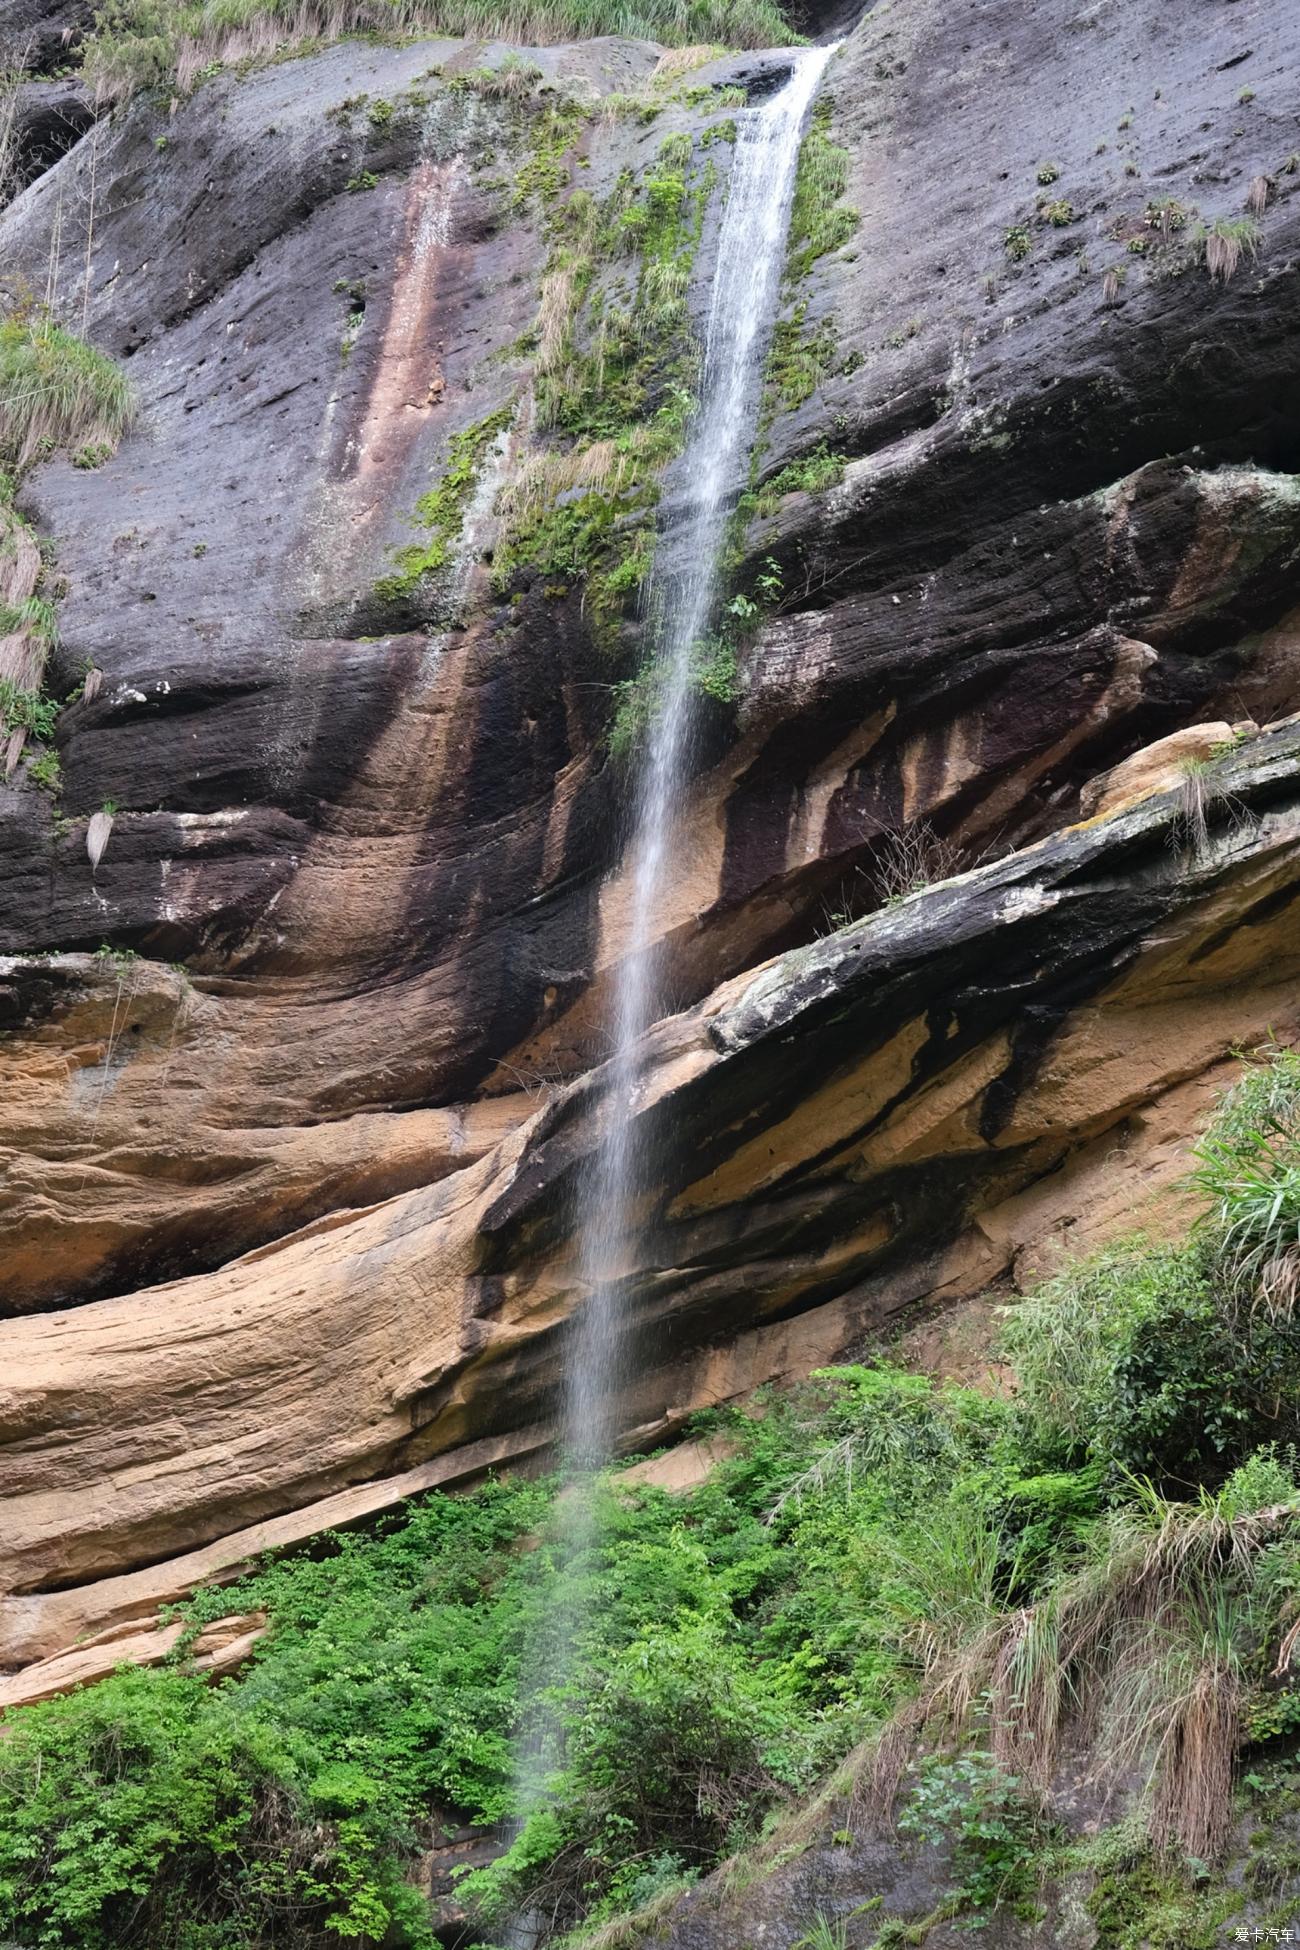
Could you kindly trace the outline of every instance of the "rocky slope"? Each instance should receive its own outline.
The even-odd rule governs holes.
[[[730,57],[654,85],[658,48],[611,40],[536,52],[522,93],[504,48],[350,45],[206,82],[171,112],[143,98],[94,125],[0,214],[0,261],[9,297],[47,288],[134,377],[142,425],[101,467],[54,458],[27,478],[24,511],[58,545],[61,695],[88,660],[103,685],[60,716],[61,804],[14,776],[1,791],[4,1207],[0,1480],[8,1500],[0,1661],[12,1669],[133,1621],[216,1564],[403,1493],[541,1445],[575,1287],[566,1210],[602,1116],[600,1010],[625,932],[611,691],[640,658],[636,618],[603,629],[588,587],[521,559],[505,574],[511,515],[544,457],[545,313],[572,196],[643,183],[673,138],[689,137],[699,228],[689,299],[698,317],[727,153],[725,87],[765,85],[781,57]],[[1237,0],[1185,28],[1157,6],[980,0],[957,33],[938,0],[869,13],[830,68],[823,141],[846,151],[839,242],[790,271],[756,483],[736,586],[774,585],[777,601],[742,655],[739,698],[714,712],[674,846],[681,873],[663,923],[680,1011],[653,1032],[641,1117],[657,1171],[629,1296],[645,1343],[644,1381],[623,1412],[630,1438],[672,1428],[691,1405],[824,1360],[905,1308],[966,1295],[1122,1224],[1179,1169],[1178,1146],[1233,1047],[1295,1028],[1296,731],[1283,725],[1212,761],[1208,839],[1175,789],[1087,822],[1079,796],[1091,778],[1179,726],[1284,719],[1294,708],[1297,398],[1297,26],[1280,0]],[[472,485],[433,585],[391,587],[417,504],[470,453]],[[874,916],[891,847],[925,820],[974,871]],[[1246,235],[1235,276],[1208,275],[1206,240]],[[92,872],[85,819],[115,805],[108,850]],[[791,488],[790,464],[825,449],[821,492]],[[673,547],[672,461],[658,508],[659,549]]]

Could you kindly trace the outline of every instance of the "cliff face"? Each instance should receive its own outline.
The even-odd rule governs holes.
[[[728,160],[729,90],[769,85],[781,56],[732,56],[674,75],[647,43],[601,40],[526,56],[444,40],[398,49],[356,44],[205,82],[171,113],[141,98],[87,131],[0,213],[0,261],[10,297],[47,289],[133,377],[142,423],[102,466],[55,457],[26,477],[22,509],[59,550],[58,695],[89,662],[103,683],[59,716],[60,804],[14,775],[0,792],[4,1202],[0,1475],[9,1503],[0,1658],[11,1669],[141,1617],[197,1575],[350,1510],[541,1445],[576,1288],[569,1227],[572,1184],[603,1120],[601,1015],[627,930],[613,705],[642,655],[637,613],[608,594],[655,491],[659,552],[674,547],[674,460],[628,449],[624,405],[574,405],[594,343],[645,268],[632,223],[614,251],[588,211],[656,210],[655,171],[682,175],[675,241],[698,322]],[[1094,817],[1087,782],[1159,737],[1192,724],[1270,724],[1295,710],[1300,122],[1286,87],[1300,35],[1281,0],[1242,0],[1185,32],[1165,8],[982,0],[958,28],[924,0],[867,15],[830,68],[816,140],[833,160],[819,249],[794,243],[735,587],[772,597],[740,655],[738,696],[711,711],[673,845],[680,873],[660,922],[681,1011],[653,1031],[639,1119],[657,1168],[628,1293],[646,1359],[622,1419],[631,1436],[673,1428],[690,1406],[841,1352],[903,1307],[955,1298],[1125,1224],[1180,1168],[1178,1145],[1232,1048],[1294,1028],[1299,733],[1283,724],[1210,761],[1206,833],[1176,770],[1149,774],[1157,796]],[[880,909],[908,835],[945,884]],[[670,416],[681,322],[674,313],[639,411]],[[109,845],[92,872],[85,820],[113,804]],[[578,506],[601,534],[575,543],[561,511]]]

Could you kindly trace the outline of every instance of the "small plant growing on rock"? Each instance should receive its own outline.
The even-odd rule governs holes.
[[[349,179],[344,186],[348,193],[356,193],[376,188],[378,180],[375,174],[369,171],[363,171]]]
[[[29,778],[39,787],[53,794],[58,794],[62,783],[61,764],[57,753],[53,748],[45,747],[40,749],[26,761],[26,767]]]
[[[819,1910],[806,1934],[795,1943],[794,1950],[848,1950],[847,1923],[845,1919],[831,1919]]]
[[[1022,224],[1010,227],[1004,234],[1003,246],[1006,255],[1013,262],[1020,262],[1029,256],[1032,246],[1031,234],[1027,226]]]
[[[1057,165],[1052,162],[1045,162],[1039,165],[1037,172],[1037,181],[1040,186],[1047,187],[1059,180],[1061,172]]]
[[[1025,1918],[1033,1916],[1041,1826],[1018,1778],[1003,1771],[990,1751],[977,1748],[951,1759],[931,1755],[921,1762],[910,1801],[899,1816],[899,1828],[926,1843],[952,1845],[953,1864],[965,1902],[978,1912],[1006,1905]]]
[[[877,846],[874,863],[874,873],[881,897],[889,906],[962,871],[961,854],[952,843],[942,838],[928,821],[914,821],[882,836]]]
[[[1166,242],[1176,233],[1184,229],[1188,221],[1189,213],[1185,205],[1175,197],[1148,200],[1144,214],[1144,221],[1148,229],[1158,233],[1162,242]]]
[[[1055,227],[1066,227],[1076,221],[1076,213],[1072,204],[1065,198],[1041,202],[1038,207],[1040,219]]]
[[[1102,285],[1102,301],[1104,305],[1111,306],[1117,303],[1125,277],[1125,268],[1121,266],[1112,266],[1107,269],[1103,276]]]

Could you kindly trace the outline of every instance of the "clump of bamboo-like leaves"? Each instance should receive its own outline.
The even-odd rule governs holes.
[[[1214,1243],[1222,1283],[1229,1296],[1277,1322],[1292,1319],[1300,1292],[1300,1053],[1278,1050],[1270,1063],[1252,1068],[1225,1100],[1208,1134],[1195,1149],[1194,1185],[1211,1202],[1205,1225]]]

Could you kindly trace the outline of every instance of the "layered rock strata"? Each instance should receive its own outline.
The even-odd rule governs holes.
[[[60,803],[15,776],[0,788],[0,1494],[0,1664],[15,1669],[94,1633],[133,1630],[186,1585],[341,1518],[541,1448],[578,1283],[567,1214],[603,1117],[601,1020],[627,931],[613,704],[645,651],[637,612],[600,631],[583,580],[499,561],[521,498],[556,445],[539,408],[558,231],[687,144],[701,211],[687,301],[699,320],[730,147],[718,89],[771,86],[781,55],[725,58],[666,79],[655,47],[617,40],[533,52],[524,98],[505,48],[349,45],[206,82],[171,112],[143,98],[92,124],[74,83],[29,83],[28,183],[0,215],[5,295],[45,290],[133,375],[142,422],[102,467],[56,457],[27,475],[21,506],[59,556],[59,697],[88,663],[103,680],[59,717]],[[675,1013],[652,1033],[638,1118],[655,1170],[627,1300],[645,1358],[622,1419],[632,1441],[674,1429],[690,1408],[852,1348],[889,1318],[1031,1273],[1172,1197],[1186,1136],[1236,1048],[1295,1028],[1295,731],[1283,725],[1220,753],[1234,727],[1296,710],[1300,341],[1296,337],[1300,27],[1278,0],[1239,0],[1185,29],[1158,6],[985,0],[958,29],[939,0],[869,13],[831,65],[816,139],[843,152],[838,241],[790,260],[735,584],[775,595],[741,654],[738,697],[710,713],[672,848],[680,872],[660,920]],[[473,435],[476,474],[437,578],[394,596],[392,571]],[[891,849],[908,836],[973,872],[883,909]],[[1195,773],[1114,772],[1155,739],[1211,724]],[[1119,779],[1119,808],[1088,824],[1080,793],[1103,772]],[[671,551],[679,479],[658,480],[657,548]],[[1243,238],[1234,276],[1209,275],[1208,239]],[[92,868],[86,821],[114,805],[108,848]]]

